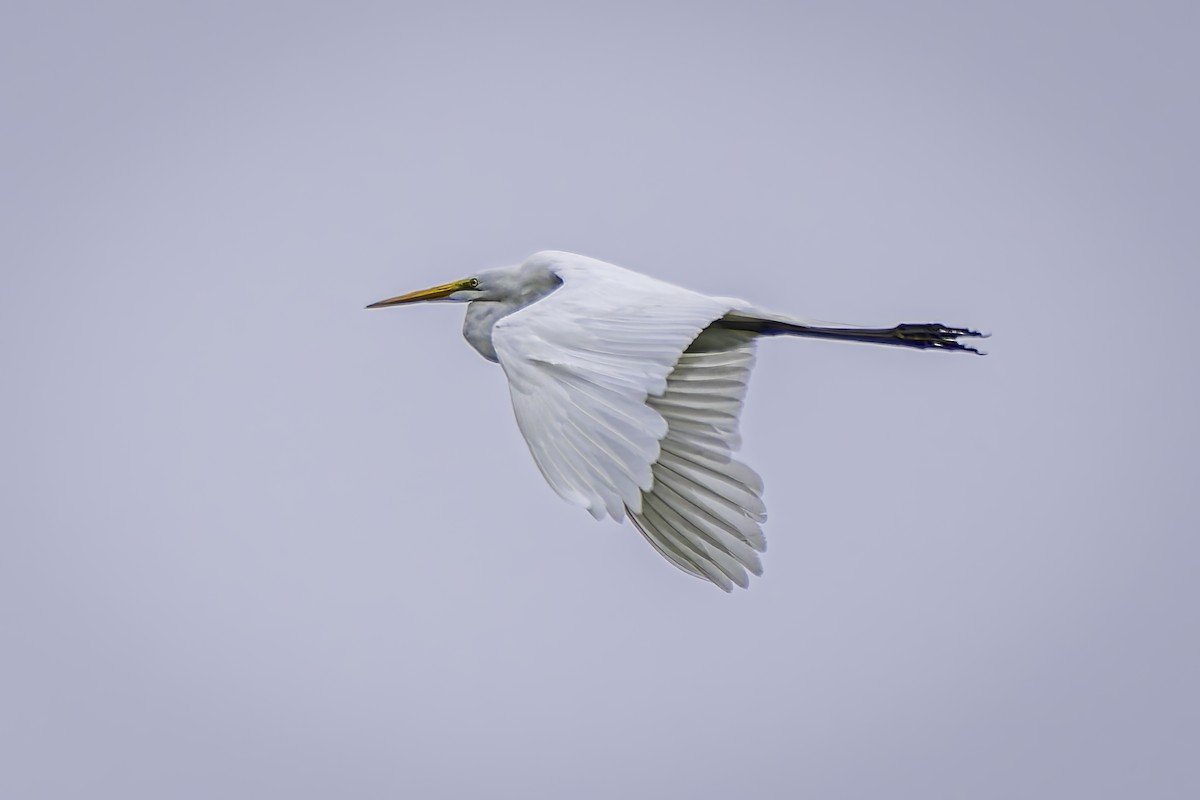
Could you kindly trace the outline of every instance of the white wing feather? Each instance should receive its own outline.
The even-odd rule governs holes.
[[[624,506],[640,508],[640,492],[652,485],[651,465],[658,457],[660,440],[667,434],[667,420],[645,403],[648,396],[664,393],[668,376],[682,353],[706,326],[730,309],[726,303],[601,262],[567,254],[545,253],[533,257],[549,259],[563,283],[554,293],[498,321],[493,330],[493,345],[508,379],[517,422],[537,464],[548,482],[564,499],[587,508],[596,518],[622,519]]]
[[[662,397],[650,397],[646,402],[668,421],[668,432],[661,442],[659,459],[652,465],[653,487],[644,493],[641,510],[629,509],[630,518],[650,543],[671,562],[688,573],[710,580],[728,592],[734,584],[746,587],[749,573],[762,574],[759,555],[767,547],[760,525],[766,519],[761,480],[753,470],[730,457],[739,444],[737,423],[754,359],[753,334],[712,329],[704,332],[680,358]]]
[[[492,343],[508,379],[516,420],[538,467],[551,487],[566,500],[585,508],[598,519],[606,514],[619,521],[627,514],[652,545],[677,567],[729,590],[733,584],[747,585],[747,571],[761,573],[758,555],[766,546],[759,525],[765,518],[758,475],[729,456],[738,445],[737,421],[753,358],[753,334],[705,328],[742,304],[728,299],[709,297],[604,263],[571,254],[548,252],[533,256],[547,261],[563,283],[555,292],[495,323]]]

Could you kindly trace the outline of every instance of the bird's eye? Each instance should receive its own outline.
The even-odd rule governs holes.
[[[478,288],[480,282],[475,278],[471,278],[468,283],[468,287],[472,289]]]

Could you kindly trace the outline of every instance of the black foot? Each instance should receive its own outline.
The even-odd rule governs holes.
[[[922,324],[904,323],[897,326],[889,331],[896,344],[900,344],[921,349],[934,348],[948,350],[957,350],[982,354],[978,349],[959,342],[958,338],[986,338],[987,335],[970,329],[949,327],[939,323],[926,323]]]

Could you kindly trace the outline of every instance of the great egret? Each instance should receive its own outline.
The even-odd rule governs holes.
[[[734,299],[707,296],[597,260],[567,252],[543,251],[519,265],[479,271],[474,276],[367,305],[370,309],[428,301],[468,302],[463,335],[484,358],[500,364],[507,377],[516,420],[543,477],[563,499],[587,509],[596,518],[628,519],[670,563],[727,591],[748,585],[748,572],[761,575],[760,553],[765,550],[763,484],[756,472],[731,457],[739,445],[738,422],[758,336],[790,335],[946,350],[978,352],[957,339],[982,336],[976,331],[937,324],[903,324],[887,329],[820,327]]]

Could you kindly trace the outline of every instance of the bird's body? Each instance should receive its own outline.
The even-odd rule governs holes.
[[[764,551],[762,481],[753,470],[731,457],[739,447],[738,423],[758,336],[783,334],[868,341],[912,347],[970,350],[956,339],[978,333],[939,325],[903,325],[888,329],[822,328],[730,298],[710,297],[584,256],[544,250],[517,266],[481,271],[475,277],[372,304],[377,307],[429,300],[468,301],[463,335],[480,354],[504,368],[518,425],[544,478],[563,499],[586,508],[595,517],[628,518],[662,555],[681,569],[728,590],[748,584],[748,573],[761,574],[760,552]]]

